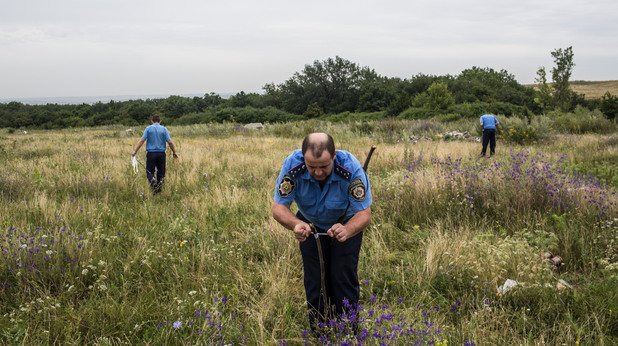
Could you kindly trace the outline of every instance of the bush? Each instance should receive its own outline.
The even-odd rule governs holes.
[[[426,119],[434,117],[440,114],[440,112],[436,110],[433,110],[425,108],[410,107],[402,112],[398,117],[402,119]]]
[[[283,122],[303,120],[305,117],[301,115],[290,114],[273,107],[257,108],[248,106],[246,107],[226,107],[212,110],[210,109],[201,113],[191,113],[183,116],[174,121],[175,124],[187,125],[196,123],[225,122],[251,123],[256,122]]]
[[[447,123],[457,121],[463,118],[462,117],[460,114],[451,113],[447,113],[449,114],[441,114],[433,118],[437,121],[443,123]]]
[[[354,112],[356,113],[349,112],[345,112],[329,115],[322,116],[320,119],[327,121],[334,122],[350,122],[382,120],[386,117],[386,114],[383,110],[378,112]]]
[[[524,107],[505,102],[476,102],[472,103],[467,103],[457,104],[449,108],[450,113],[454,113],[459,114],[464,117],[479,117],[483,114],[487,113],[500,114],[508,117],[519,114],[526,114],[526,108]]]
[[[174,121],[173,123],[176,125],[190,125],[194,124],[207,123],[208,121],[208,117],[207,115],[212,113],[191,113],[182,116]]]
[[[558,132],[575,134],[592,133],[610,133],[616,130],[616,125],[610,120],[604,117],[604,115],[598,110],[591,111],[581,106],[577,106],[573,113],[564,113],[557,111],[551,112],[549,115],[553,120],[552,128]]]
[[[521,144],[526,144],[536,142],[539,138],[539,133],[536,127],[528,123],[527,119],[515,117],[500,120],[500,137],[506,141]]]

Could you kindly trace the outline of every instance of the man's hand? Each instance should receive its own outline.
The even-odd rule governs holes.
[[[353,234],[350,234],[350,230],[344,225],[340,223],[336,223],[327,231],[328,235],[335,238],[340,242],[344,242],[353,236]]]
[[[293,231],[297,240],[301,242],[305,241],[311,234],[311,228],[307,223],[303,222],[298,222],[294,227]]]
[[[176,159],[178,159],[178,155],[174,152],[173,154],[173,158]]]

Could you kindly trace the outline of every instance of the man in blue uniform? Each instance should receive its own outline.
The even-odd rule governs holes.
[[[160,115],[153,115],[151,118],[151,125],[146,128],[141,139],[137,142],[131,156],[135,156],[137,152],[146,141],[146,149],[147,153],[146,158],[146,174],[149,182],[154,193],[160,193],[164,181],[166,170],[166,142],[171,147],[174,159],[178,158],[175,146],[166,127],[160,125]],[[156,168],[156,177],[155,175]]]
[[[493,156],[495,154],[496,140],[496,131],[498,120],[493,114],[485,114],[480,117],[480,125],[483,129],[482,140],[482,151],[481,156],[485,157],[488,143],[490,146],[490,156]]]
[[[319,235],[325,273],[327,299],[326,306],[334,305],[336,316],[340,316],[344,310],[344,298],[354,305],[358,303],[360,292],[358,277],[358,262],[363,230],[370,224],[372,196],[368,178],[360,163],[351,153],[341,150],[336,151],[333,138],[325,133],[313,133],[304,138],[301,150],[296,150],[289,156],[285,160],[277,181],[272,209],[273,217],[282,225],[293,232],[300,245],[301,256],[303,260],[304,283],[311,325],[314,329],[317,321],[324,321],[328,316],[323,315],[325,304],[321,290],[320,260],[318,250],[318,243],[312,232],[312,225]],[[293,214],[289,208],[293,201],[297,203],[298,213]]]

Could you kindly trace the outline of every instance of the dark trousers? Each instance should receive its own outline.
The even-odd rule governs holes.
[[[482,141],[482,151],[481,155],[485,156],[486,152],[488,143],[490,147],[490,155],[494,155],[495,153],[496,141],[496,130],[494,129],[485,129],[483,130]]]
[[[165,152],[148,152],[146,156],[146,172],[147,178],[151,186],[152,190],[156,193],[160,192],[163,184],[166,171],[166,156]]]
[[[363,233],[361,232],[344,242],[339,242],[335,239],[325,235],[320,237],[320,241],[324,260],[326,290],[330,314],[329,319],[340,317],[344,311],[344,297],[348,300],[351,305],[355,307],[358,303],[360,295],[360,290],[358,276],[358,263]],[[305,292],[309,310],[309,319],[313,330],[318,322],[325,322],[324,309],[325,304],[321,291],[320,260],[315,237],[313,235],[299,244],[303,262]],[[299,212],[297,216],[302,220],[307,221]],[[316,228],[319,233],[327,231]]]

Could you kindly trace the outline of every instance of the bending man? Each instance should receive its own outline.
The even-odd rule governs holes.
[[[296,150],[289,156],[285,160],[277,181],[272,209],[273,217],[282,225],[293,232],[300,245],[304,274],[304,283],[311,327],[315,330],[316,322],[324,321],[328,318],[341,316],[344,310],[344,299],[354,306],[358,303],[360,292],[358,277],[358,262],[363,230],[370,223],[372,197],[368,178],[360,163],[351,153],[341,150],[336,151],[333,138],[325,133],[313,133],[304,138],[301,150]],[[325,272],[326,297],[330,301],[325,303],[321,291],[321,276],[318,243],[312,232],[312,225],[319,236]],[[295,215],[290,211],[291,202],[296,202],[299,211]],[[336,316],[325,316],[324,311],[329,311],[332,303]]]
[[[490,156],[493,156],[495,154],[496,142],[496,131],[498,123],[498,119],[492,114],[485,114],[480,117],[480,125],[483,129],[482,136],[482,149],[481,156],[485,156],[486,154],[488,143],[490,147]]]

